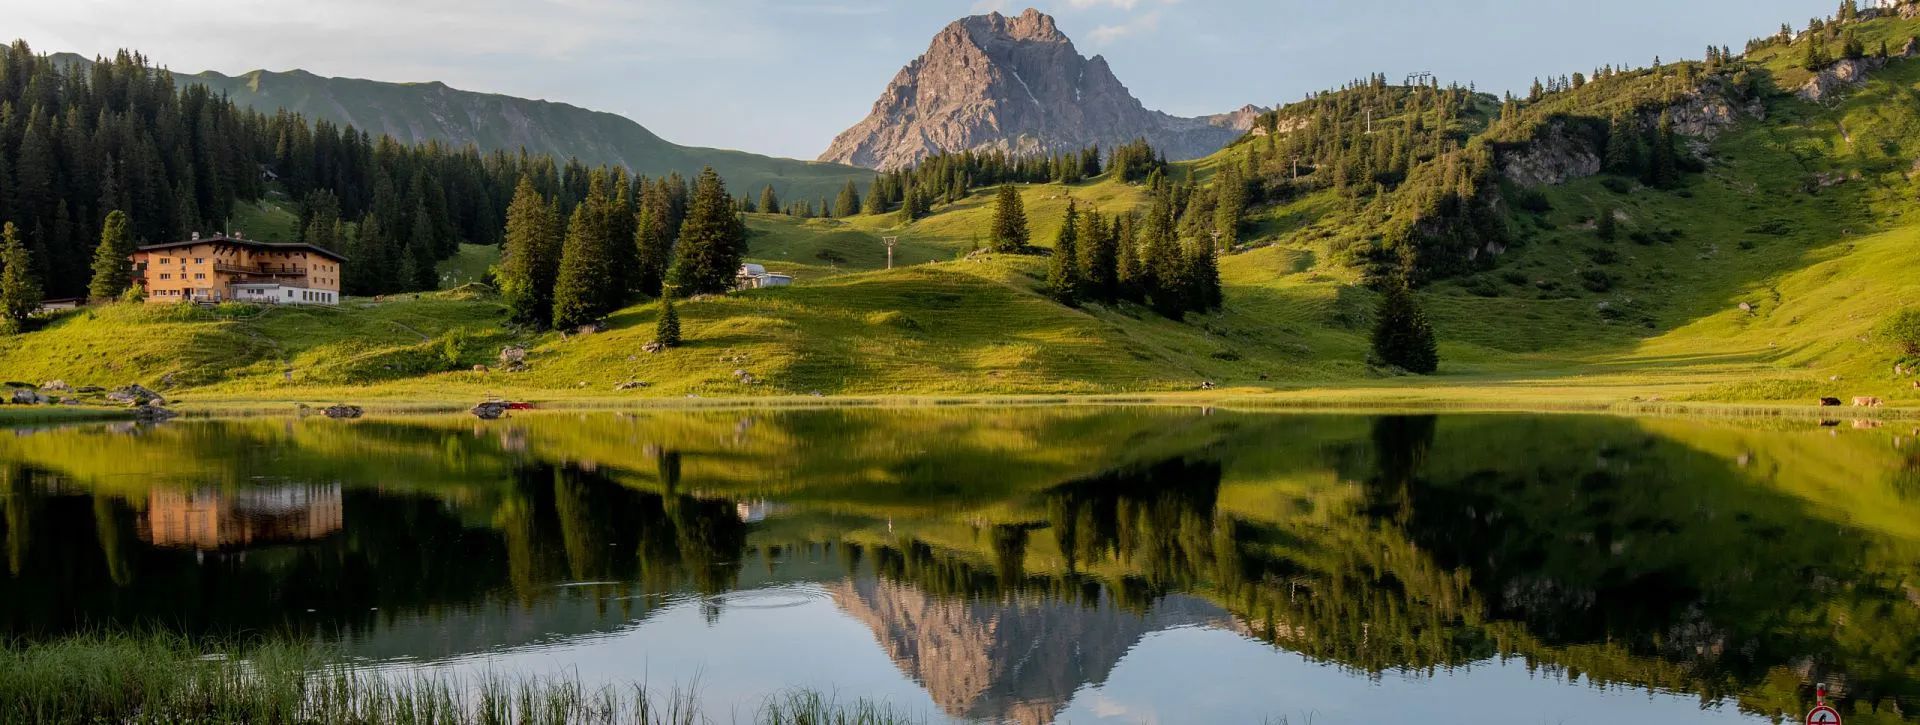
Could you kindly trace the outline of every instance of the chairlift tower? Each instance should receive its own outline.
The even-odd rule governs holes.
[[[894,253],[898,243],[899,236],[888,236],[883,238],[887,253],[887,269],[891,270],[894,266]]]

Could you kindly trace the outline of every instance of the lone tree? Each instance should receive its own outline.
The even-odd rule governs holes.
[[[1376,363],[1393,366],[1417,374],[1431,374],[1437,370],[1439,360],[1434,332],[1404,279],[1391,282],[1377,311],[1377,318],[1372,338],[1372,352]]]
[[[534,187],[530,179],[522,176],[508,209],[502,262],[498,275],[502,295],[515,322],[542,327],[552,320],[554,287],[559,273],[562,236],[557,211]]]
[[[1016,187],[1010,184],[1000,186],[996,200],[991,240],[992,250],[1000,252],[1010,252],[1022,250],[1029,244],[1030,237],[1022,200]]]
[[[682,343],[681,327],[680,320],[673,302],[671,291],[667,291],[661,298],[662,309],[656,324],[656,342],[667,348],[679,347]]]
[[[758,207],[762,213],[773,214],[780,213],[780,203],[773,185],[769,184],[762,190]]]
[[[125,213],[115,210],[106,217],[92,267],[92,277],[89,288],[89,296],[96,301],[108,301],[118,298],[131,287],[133,267],[131,256],[136,250],[133,242],[128,218]]]
[[[1920,308],[1909,308],[1901,311],[1888,318],[1877,331],[1879,337],[1896,348],[1905,357],[1920,357]]]
[[[673,272],[676,287],[688,294],[724,293],[733,286],[745,249],[745,227],[733,210],[724,183],[711,167],[703,170],[695,183],[689,211],[681,229]]]
[[[8,221],[0,230],[0,332],[15,333],[21,330],[25,322],[39,307],[42,301],[42,290],[33,270],[29,252],[20,241],[14,224]]]
[[[1051,257],[1048,275],[1049,292],[1056,301],[1066,305],[1075,305],[1083,292],[1080,271],[1080,255],[1078,249],[1079,215],[1074,201],[1070,199]]]

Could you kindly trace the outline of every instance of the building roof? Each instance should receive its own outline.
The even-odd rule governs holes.
[[[156,251],[212,243],[243,247],[254,250],[273,251],[302,251],[315,253],[332,259],[339,262],[349,261],[347,257],[331,250],[316,245],[304,243],[277,243],[230,237],[222,234],[217,234],[212,236],[143,246],[138,247],[138,251]]]

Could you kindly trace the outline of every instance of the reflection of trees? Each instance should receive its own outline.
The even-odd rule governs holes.
[[[338,534],[317,540],[246,547],[231,551],[197,551],[148,545],[134,535],[138,504],[53,484],[46,474],[14,466],[0,470],[0,498],[11,577],[0,581],[0,632],[63,631],[111,623],[117,626],[156,625],[195,633],[361,629],[372,625],[381,614],[447,612],[505,591],[526,606],[557,594],[556,585],[570,580],[639,581],[651,592],[690,587],[715,593],[731,586],[739,570],[746,530],[730,503],[640,492],[570,466],[532,465],[516,470],[502,482],[488,512],[472,512],[433,498],[348,488],[343,492],[343,527]]]

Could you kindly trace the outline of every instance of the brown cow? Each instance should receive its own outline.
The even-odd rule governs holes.
[[[1819,400],[1818,403],[1820,407],[1838,407],[1843,404],[1840,399],[1832,397],[1824,397]]]
[[[1882,407],[1884,404],[1882,400],[1876,397],[1866,396],[1862,396],[1853,398],[1853,403],[1854,407]]]

